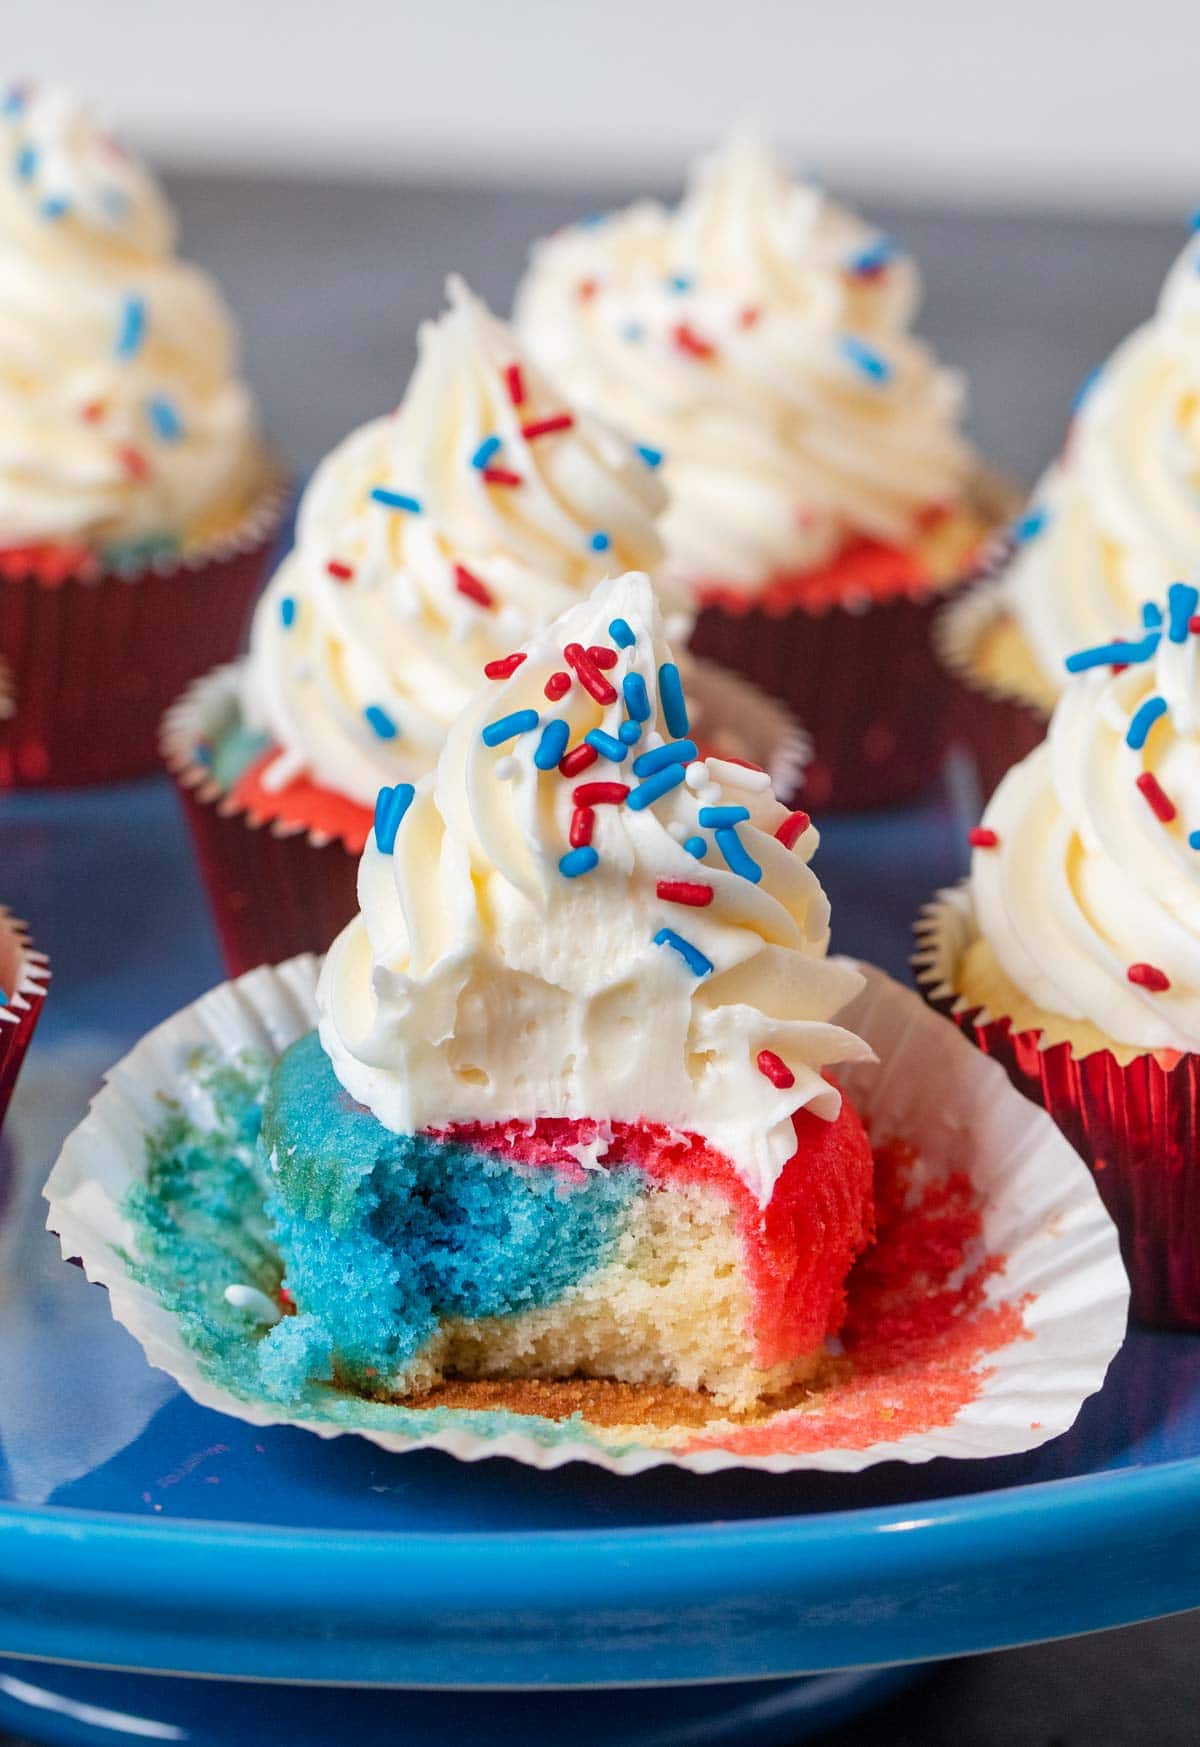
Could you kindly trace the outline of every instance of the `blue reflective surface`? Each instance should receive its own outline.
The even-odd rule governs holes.
[[[441,1683],[742,1678],[943,1654],[1106,1624],[1199,1603],[1200,1529],[1200,1340],[1135,1332],[1073,1431],[1039,1452],[991,1463],[880,1467],[859,1477],[653,1474],[626,1480],[577,1466],[542,1475],[495,1459],[469,1468],[433,1453],[394,1458],[350,1437],[326,1443],[298,1430],[260,1431],[196,1407],[149,1366],[78,1271],[64,1266],[41,1226],[40,1182],[104,1069],[154,1024],[222,975],[172,791],[164,781],[105,791],[5,798],[0,804],[4,896],[53,956],[54,984],[4,1136],[0,1170],[0,1650],[204,1672]],[[836,943],[904,975],[911,918],[923,899],[962,870],[966,813],[948,789],[916,810],[828,823],[817,862],[835,908]]]

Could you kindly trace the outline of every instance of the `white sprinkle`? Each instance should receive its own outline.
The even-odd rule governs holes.
[[[496,760],[493,766],[493,774],[496,779],[502,782],[511,781],[517,774],[519,767],[519,762],[514,754],[505,754]]]
[[[282,752],[264,771],[259,779],[262,787],[267,793],[276,793],[284,789],[302,773],[305,768],[305,759],[298,750]]]
[[[687,765],[685,772],[685,782],[688,788],[697,792],[709,782],[708,769],[705,760],[696,760]]]
[[[757,793],[769,790],[772,784],[768,772],[748,769],[744,766],[711,756],[707,761],[707,768],[712,779],[731,789]]]
[[[679,821],[670,821],[667,828],[670,835],[678,842],[683,843],[691,834],[687,826]]]
[[[654,750],[666,743],[662,735],[656,728],[648,728],[640,743],[640,751]]]
[[[223,1295],[226,1302],[236,1309],[248,1312],[259,1323],[273,1325],[281,1320],[282,1313],[278,1306],[261,1290],[247,1284],[233,1284],[226,1287]]]
[[[718,804],[721,800],[723,791],[717,783],[708,783],[697,791],[697,799],[701,804],[708,805]]]

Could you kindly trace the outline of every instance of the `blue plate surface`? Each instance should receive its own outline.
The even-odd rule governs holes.
[[[858,1476],[654,1473],[628,1480],[578,1466],[543,1475],[497,1459],[468,1468],[436,1453],[394,1458],[350,1437],[327,1443],[296,1430],[257,1430],[192,1405],[111,1320],[103,1294],[62,1263],[41,1226],[40,1186],[62,1137],[79,1118],[102,1072],[148,1028],[219,979],[222,974],[172,793],[158,780],[102,792],[10,797],[0,802],[2,893],[53,956],[54,985],[4,1136],[0,1230],[0,1654],[209,1675],[441,1687],[766,1680],[797,1673],[905,1662],[1092,1629],[1200,1604],[1200,1340],[1135,1332],[1073,1432],[1029,1456],[978,1464],[888,1465]],[[962,871],[965,816],[947,790],[913,811],[829,823],[817,863],[834,904],[836,944],[904,974],[910,920],[923,898]]]

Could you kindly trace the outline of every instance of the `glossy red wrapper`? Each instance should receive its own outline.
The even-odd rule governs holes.
[[[1077,1059],[1069,1042],[1043,1048],[1039,1029],[1013,1033],[1010,1020],[963,1007],[946,972],[953,950],[947,938],[962,917],[963,887],[932,905],[916,928],[920,949],[914,961],[918,985],[927,1003],[946,1016],[986,1055],[1001,1062],[1014,1086],[1045,1109],[1089,1166],[1107,1210],[1116,1225],[1132,1289],[1131,1314],[1141,1322],[1164,1328],[1200,1330],[1200,1055],[1142,1054],[1124,1066],[1106,1049]]]
[[[1034,750],[1046,736],[1049,721],[1046,711],[1037,704],[983,683],[972,671],[973,654],[980,638],[998,607],[997,582],[1015,547],[1010,537],[992,547],[976,588],[968,595],[945,604],[936,615],[933,634],[938,659],[951,678],[950,732],[954,743],[966,752],[976,772],[981,805],[987,802],[1008,770]]]
[[[278,531],[285,500],[283,485],[275,485],[221,549],[149,568],[132,576],[96,572],[83,554],[0,552],[0,654],[7,668],[12,708],[0,713],[0,787],[63,786],[132,779],[158,770],[158,731],[163,710],[190,680],[235,653]]]
[[[19,1072],[38,1020],[45,997],[49,969],[46,956],[32,947],[25,926],[0,905],[0,987],[6,999],[0,1009],[0,1124],[6,1113]]]

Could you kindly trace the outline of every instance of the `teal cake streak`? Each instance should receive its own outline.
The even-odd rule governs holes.
[[[229,791],[267,749],[271,743],[268,734],[248,728],[238,714],[228,727],[218,736],[210,749],[209,766],[212,777],[222,790]]]
[[[392,1134],[343,1093],[313,1033],[292,1047],[275,1068],[264,1056],[244,1054],[231,1064],[198,1052],[187,1066],[188,1108],[208,1107],[201,1119],[173,1103],[146,1142],[146,1175],[123,1205],[136,1233],[128,1270],[176,1317],[184,1340],[209,1380],[244,1400],[264,1399],[297,1419],[422,1437],[452,1426],[493,1437],[515,1429],[545,1444],[598,1440],[577,1416],[561,1422],[504,1412],[401,1406],[363,1396],[374,1372],[397,1369],[412,1358],[443,1316],[496,1316],[551,1302],[610,1257],[626,1208],[642,1183],[635,1167],[588,1174],[581,1184],[544,1167],[516,1167],[464,1146]],[[252,1285],[275,1301],[284,1283],[302,1309],[268,1329],[224,1299],[229,1284]]]

